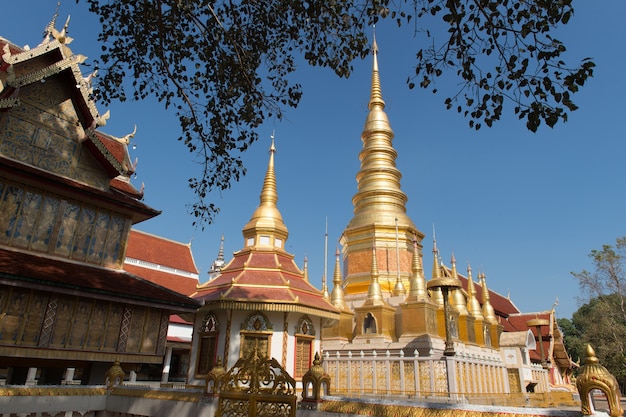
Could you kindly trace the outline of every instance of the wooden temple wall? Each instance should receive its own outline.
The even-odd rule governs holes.
[[[123,353],[153,355],[160,360],[160,355],[164,354],[169,313],[160,309],[70,295],[63,295],[30,289],[8,286],[0,286],[0,349],[13,348],[41,348],[48,349],[77,351]]]

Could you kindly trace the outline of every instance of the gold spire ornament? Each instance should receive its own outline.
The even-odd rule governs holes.
[[[384,303],[381,288],[379,282],[379,276],[375,246],[372,251],[371,279],[367,298],[365,302],[366,305],[380,305]]]
[[[428,294],[426,288],[426,283],[418,247],[417,242],[417,238],[414,238],[413,243],[412,273],[410,281],[409,291],[407,297],[407,301],[418,301],[428,299]]]
[[[469,314],[467,308],[467,303],[464,295],[461,286],[460,286],[452,291],[452,304],[455,309],[460,313],[458,314],[465,316]],[[451,274],[453,279],[458,279],[458,274],[456,266],[456,259],[452,253],[451,262],[452,267]]]
[[[336,258],[334,271],[333,284],[334,286],[332,291],[331,300],[331,304],[335,307],[341,310],[345,309],[344,293],[339,259],[340,253],[338,247],[336,250]]]
[[[433,229],[433,264],[431,276],[431,280],[436,280],[442,277],[440,266],[439,253],[437,248],[435,235]],[[430,287],[430,280],[427,284],[427,288],[431,291],[431,297],[434,302],[439,306],[444,306],[443,296],[440,288],[435,286],[436,287]]]
[[[476,290],[475,285],[473,281],[472,274],[472,270],[469,264],[467,269],[468,277],[468,290],[467,309],[470,315],[477,319],[483,320],[483,316],[481,307],[476,295]]]
[[[278,199],[274,163],[275,154],[276,150],[274,142],[274,135],[271,135],[272,140],[269,152],[270,156],[262,190],[260,196],[260,204],[254,212],[250,220],[243,228],[243,234],[246,241],[246,246],[268,246],[283,249],[288,236],[288,230],[277,207],[277,203]]]
[[[482,288],[482,309],[484,320],[491,324],[497,324],[497,320],[494,309],[490,302],[489,291],[486,284],[486,278],[484,272],[479,274],[479,281]]]
[[[307,282],[309,281],[308,268],[308,259],[305,255],[304,262],[303,270],[304,269],[303,279]]]

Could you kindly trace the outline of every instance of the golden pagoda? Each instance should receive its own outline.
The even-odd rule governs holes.
[[[424,234],[418,230],[406,213],[407,196],[400,188],[401,173],[396,166],[397,153],[392,144],[394,134],[385,111],[385,103],[382,96],[377,57],[378,49],[374,39],[372,50],[373,54],[373,69],[369,105],[369,111],[361,137],[363,146],[359,156],[361,163],[360,169],[356,176],[358,189],[352,200],[354,208],[354,215],[345,229],[341,238],[345,276],[344,286],[347,299],[362,299],[366,297],[371,283],[371,270],[372,258],[375,253],[379,266],[379,282],[382,293],[400,295],[409,290],[412,273],[412,263],[415,239],[419,251]]]

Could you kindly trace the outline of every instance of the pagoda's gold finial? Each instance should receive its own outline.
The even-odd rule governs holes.
[[[305,256],[304,260],[304,264],[303,269],[304,269],[303,273],[303,277],[306,282],[310,281],[309,280],[308,271],[308,258]]]
[[[275,154],[276,150],[274,142],[274,133],[271,137],[270,155],[268,166],[260,196],[260,204],[252,215],[251,219],[244,227],[243,231],[244,237],[247,241],[253,238],[256,245],[272,246],[276,247],[283,248],[288,236],[288,232],[287,228],[283,222],[282,216],[277,207],[278,196],[277,192],[274,162]],[[271,237],[268,242],[260,238],[260,234]]]
[[[490,300],[489,291],[487,287],[486,281],[486,277],[484,272],[479,274],[479,279],[482,289],[482,303],[483,301],[482,309],[484,320],[488,322],[493,324],[497,323],[497,319],[495,316],[495,312],[492,305],[490,304]]]
[[[325,232],[324,249],[324,268],[322,278],[322,294],[324,299],[328,301],[330,300],[330,296],[328,291],[327,280],[327,275],[328,241],[328,219],[326,218]]]
[[[471,266],[468,264],[467,272],[468,274],[468,290],[467,309],[472,316],[476,319],[483,319],[482,309],[478,300],[476,296],[476,292],[475,285],[473,281],[472,272]]]
[[[433,227],[433,261],[432,278],[440,278],[442,275],[440,265],[439,253],[437,247],[434,226]]]
[[[385,103],[382,97],[382,91],[380,82],[378,62],[378,52],[379,50],[374,36],[372,47],[373,62],[372,73],[372,82],[370,96],[370,101],[368,107],[371,111],[374,106],[378,106],[382,109],[384,109]]]
[[[392,294],[395,296],[402,296],[406,295],[406,290],[402,282],[400,274],[400,265],[399,242],[399,236],[398,219],[397,216],[395,220],[396,254],[396,266],[397,270],[396,281]]]
[[[433,227],[433,265],[432,269],[431,280],[438,280],[442,278],[440,263],[439,254],[436,243],[436,238],[434,224]],[[431,290],[431,298],[439,307],[444,305],[442,290],[438,287],[432,287]],[[427,286],[429,288],[428,283]]]
[[[452,290],[452,304],[457,311],[462,315],[468,315],[467,303],[461,287],[460,285],[459,287]],[[459,281],[455,257],[453,252],[451,259],[451,272],[452,278]]]
[[[383,303],[383,299],[382,292],[379,281],[379,274],[376,255],[376,249],[375,244],[372,249],[371,278],[367,298],[365,302],[370,305],[379,305]]]
[[[339,247],[336,250],[336,258],[334,271],[333,284],[334,286],[332,291],[331,300],[332,305],[339,309],[343,310],[345,306],[343,284],[340,265],[340,256]]]
[[[409,284],[409,292],[407,297],[407,301],[416,301],[423,300],[428,298],[425,279],[417,242],[417,237],[415,236],[413,240],[412,274]]]

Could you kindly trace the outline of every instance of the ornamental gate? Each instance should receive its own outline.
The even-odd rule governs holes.
[[[296,400],[295,381],[280,365],[275,358],[258,358],[257,349],[253,349],[249,357],[239,359],[235,364],[221,379],[219,383],[219,399],[216,417],[296,417]]]

